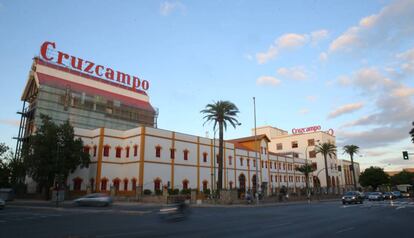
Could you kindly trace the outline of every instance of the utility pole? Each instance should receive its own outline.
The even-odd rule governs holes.
[[[257,145],[257,135],[256,118],[256,108],[255,97],[253,97],[254,111],[254,128],[255,146],[255,152],[256,170],[256,182],[255,186],[256,194],[256,204],[259,205],[258,185],[258,168],[259,164],[257,160],[258,160],[257,151],[258,150]]]

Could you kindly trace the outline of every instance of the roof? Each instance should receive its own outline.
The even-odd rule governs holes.
[[[228,142],[233,143],[237,143],[248,142],[256,140],[256,139],[259,140],[265,139],[268,142],[270,142],[270,140],[267,136],[266,134],[261,134],[256,136],[254,136],[244,137],[235,139],[227,140],[225,141]]]

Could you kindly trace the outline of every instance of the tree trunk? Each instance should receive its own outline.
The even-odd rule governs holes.
[[[326,180],[327,185],[326,183],[327,190],[329,193],[330,182],[328,172],[327,157],[327,156],[325,153],[324,156],[325,170]]]
[[[352,171],[354,183],[354,189],[356,192],[357,188],[356,180],[355,169],[353,159],[353,154],[350,154],[351,160]]]
[[[223,143],[224,145],[223,136],[223,122],[219,122],[219,146],[218,163],[219,163],[218,170],[218,174],[217,189],[218,191],[222,190],[223,180],[223,158],[224,148]]]
[[[305,177],[306,181],[305,185],[306,187],[306,195],[308,199],[309,197],[309,173],[305,173]]]

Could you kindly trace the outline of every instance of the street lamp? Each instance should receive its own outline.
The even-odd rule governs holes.
[[[258,151],[257,144],[257,134],[256,117],[256,108],[255,97],[253,97],[254,111],[254,129],[255,147],[255,153],[256,171],[256,182],[255,186],[256,194],[256,202],[258,206],[259,204],[258,187],[258,168],[259,164],[257,160],[258,160],[257,155],[257,149]]]

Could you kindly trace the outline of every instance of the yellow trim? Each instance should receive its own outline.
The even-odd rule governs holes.
[[[144,178],[144,169],[145,151],[145,145],[146,131],[146,127],[142,126],[141,129],[140,147],[140,157],[139,170],[138,179],[139,177],[138,185],[141,191],[138,192],[141,192],[143,191]]]
[[[197,140],[197,194],[199,193],[200,189],[200,138],[198,135]]]
[[[104,135],[104,128],[100,128],[100,132],[98,150],[98,154],[97,169],[95,183],[95,190],[99,192],[100,191],[100,187],[102,168],[102,159],[103,153]]]
[[[237,161],[236,156],[236,148],[232,151],[234,151],[233,155],[234,155],[233,159],[234,157],[234,188],[238,187],[237,186],[237,170],[236,165]]]
[[[266,147],[265,150],[267,157],[267,161],[268,175],[268,194],[272,194],[270,193],[269,192],[274,192],[272,191],[273,189],[273,178],[271,181],[271,176],[272,176],[270,172],[270,163],[272,163],[269,159],[270,155],[269,157],[268,147],[268,143],[266,143]]]
[[[171,159],[170,157],[171,163],[171,189],[175,190],[174,189],[174,166],[176,157],[175,152],[174,150],[174,159]],[[171,145],[171,149],[174,149],[175,151],[175,132],[172,132]],[[171,158],[171,155],[170,156]]]
[[[214,188],[214,182],[215,184],[213,173],[214,173],[213,169],[214,163],[214,156],[216,155],[213,155],[213,141],[211,138],[211,142],[210,149],[211,151],[210,155],[211,155],[210,159],[211,163],[209,164],[211,164],[210,168],[211,174],[210,173],[211,179],[211,192],[213,192]]]
[[[251,188],[250,173],[250,163],[248,163],[248,187],[249,191]],[[249,151],[247,157],[250,158],[249,153]],[[254,163],[253,159],[252,162]],[[257,167],[257,164],[256,165]]]
[[[227,189],[227,176],[226,169],[227,165],[226,167],[227,162],[226,153],[226,149],[225,142],[223,142],[224,147],[223,150],[222,165],[223,163],[223,180],[221,181],[224,181],[224,189]]]

